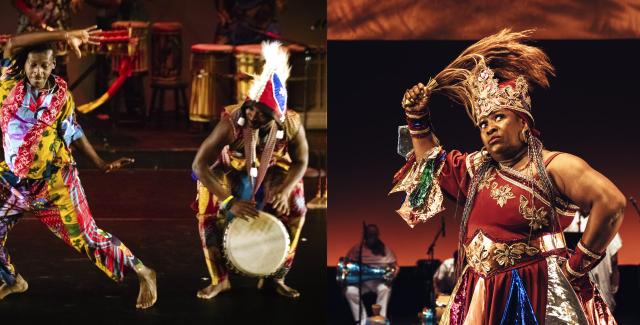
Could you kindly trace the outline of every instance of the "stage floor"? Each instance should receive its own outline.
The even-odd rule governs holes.
[[[153,308],[141,312],[135,309],[138,286],[135,274],[130,274],[121,285],[113,282],[84,257],[55,237],[36,218],[24,217],[10,233],[7,245],[16,267],[30,284],[27,293],[11,295],[0,302],[1,321],[18,320],[24,323],[43,319],[56,324],[159,324],[163,323],[240,324],[254,323],[269,324],[325,324],[326,235],[325,210],[309,210],[294,264],[286,282],[302,292],[301,298],[295,302],[281,297],[272,290],[259,291],[255,289],[256,279],[232,277],[233,290],[209,301],[196,299],[196,291],[208,284],[205,279],[208,275],[202,253],[195,216],[189,206],[195,195],[189,170],[165,170],[131,169],[104,175],[96,170],[81,169],[80,175],[98,226],[120,238],[143,262],[158,272],[159,300]]]

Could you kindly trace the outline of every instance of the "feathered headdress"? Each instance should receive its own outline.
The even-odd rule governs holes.
[[[545,53],[539,48],[521,43],[534,31],[512,32],[508,29],[504,29],[496,34],[487,37],[470,46],[442,71],[429,81],[427,97],[431,91],[442,93],[454,101],[465,106],[467,113],[475,124],[483,117],[500,108],[507,108],[524,113],[533,121],[528,90],[529,85],[534,84],[545,88],[549,86],[548,75],[554,75],[554,69]]]
[[[289,57],[288,51],[282,47],[281,42],[263,42],[261,52],[265,63],[261,74],[254,79],[249,91],[248,98],[249,99],[266,107],[272,112],[275,119],[280,122],[284,121],[287,108],[287,97],[286,82],[290,73],[290,67],[288,63]]]

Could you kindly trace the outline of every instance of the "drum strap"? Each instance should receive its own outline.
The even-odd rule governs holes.
[[[260,187],[261,184],[264,179],[272,157],[277,139],[277,126],[275,123],[271,123],[270,129],[267,137],[266,142],[259,161],[260,164],[257,170],[257,175],[253,176],[252,171],[255,162],[256,152],[256,147],[258,139],[258,130],[253,130],[250,126],[245,126],[243,130],[244,146],[246,163],[245,163],[247,171],[250,177],[253,188],[252,195],[252,199],[255,199],[255,195]]]

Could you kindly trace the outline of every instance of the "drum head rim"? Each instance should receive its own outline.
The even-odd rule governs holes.
[[[262,47],[261,44],[243,44],[245,45],[241,45],[235,46],[234,51],[237,54],[246,54],[257,55],[261,55],[261,51]]]
[[[239,274],[251,277],[269,277],[275,275],[282,266],[286,260],[286,258],[291,247],[291,239],[288,231],[285,226],[283,222],[276,217],[270,214],[263,211],[259,211],[261,216],[264,216],[275,221],[275,224],[282,230],[285,235],[286,243],[286,252],[279,266],[276,270],[271,273],[267,274],[254,274],[240,269],[234,264],[230,258],[227,247],[228,247],[229,226],[240,218],[235,217],[230,221],[228,223],[225,228],[223,238],[223,252],[224,258],[228,267],[235,272]],[[245,220],[239,219],[243,222]]]
[[[119,29],[128,28],[130,27],[135,29],[136,28],[148,28],[150,24],[149,22],[141,21],[116,21],[111,24],[112,29]]]
[[[191,45],[191,52],[194,53],[204,54],[213,53],[233,53],[234,47],[230,45],[219,44],[207,43],[200,43]]]

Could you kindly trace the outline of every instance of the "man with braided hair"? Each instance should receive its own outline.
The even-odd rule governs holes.
[[[284,264],[273,276],[276,291],[285,297],[298,298],[300,293],[284,283],[285,276],[291,268],[301,230],[305,220],[306,209],[302,178],[307,166],[308,156],[308,146],[304,130],[298,114],[287,107],[286,81],[289,75],[288,54],[279,42],[263,42],[262,55],[265,61],[261,75],[254,80],[244,103],[230,107],[223,114],[221,120],[201,146],[193,162],[193,170],[199,180],[197,206],[200,235],[212,283],[197,293],[198,298],[210,299],[230,288],[228,272],[222,253],[222,233],[229,220],[234,217],[246,218],[257,217],[260,210],[272,213],[285,224],[292,241]]]
[[[574,155],[546,150],[535,127],[528,89],[534,85],[549,87],[547,76],[555,72],[548,58],[540,49],[522,43],[531,33],[504,30],[472,45],[448,66],[425,85],[420,83],[405,92],[402,103],[406,116],[413,149],[405,166],[395,175],[393,192],[407,192],[407,197],[398,212],[410,226],[426,221],[442,210],[443,192],[464,205],[459,238],[458,280],[441,324],[538,324],[542,323],[601,324],[615,323],[610,311],[586,274],[601,260],[607,246],[620,227],[626,202],[623,195],[612,182]],[[435,93],[440,93],[465,106],[469,116],[478,128],[483,145],[482,150],[467,154],[455,150],[445,151],[433,134],[430,119],[429,97]],[[567,251],[562,232],[571,222],[576,210],[590,215],[590,220],[575,252]]]

